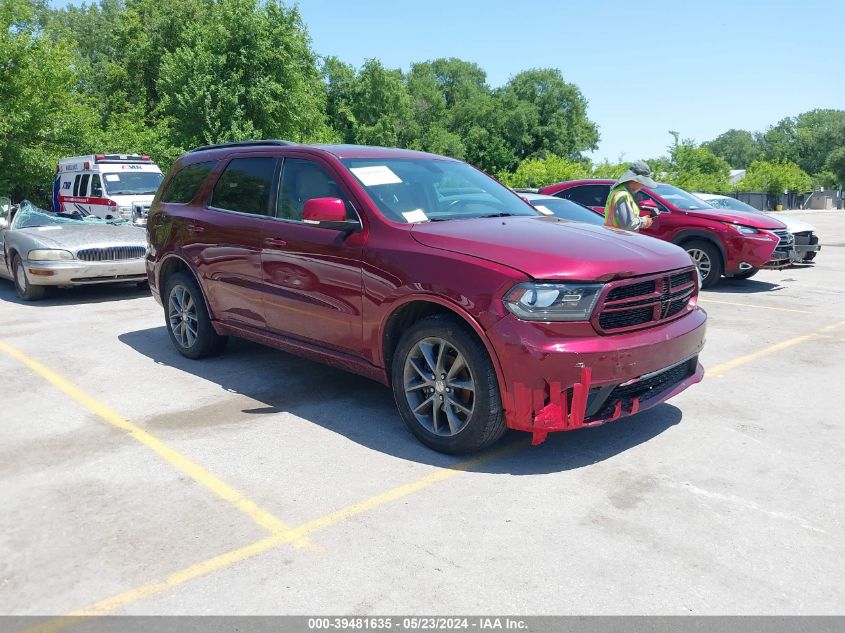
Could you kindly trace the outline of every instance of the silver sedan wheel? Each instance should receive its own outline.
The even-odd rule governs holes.
[[[168,301],[168,318],[169,326],[176,340],[182,347],[187,349],[192,347],[197,340],[198,322],[196,304],[188,288],[178,283],[171,289]]]
[[[25,292],[27,287],[27,280],[24,265],[19,259],[17,266],[15,270],[15,275],[18,286],[22,292]]]
[[[472,374],[463,355],[448,341],[434,336],[419,341],[410,351],[404,364],[404,391],[409,406],[418,422],[428,431],[441,436],[453,436],[463,429],[473,414],[476,388]]]
[[[687,251],[693,260],[699,272],[700,278],[702,282],[708,277],[712,269],[712,263],[708,254],[703,250],[692,248]]]

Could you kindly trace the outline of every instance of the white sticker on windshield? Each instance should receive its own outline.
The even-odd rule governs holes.
[[[350,168],[350,171],[366,186],[376,186],[381,185],[402,183],[402,181],[388,166],[366,166],[368,167]]]
[[[534,205],[537,210],[541,213],[545,215],[553,215],[553,212],[543,205]]]
[[[402,214],[406,221],[410,223],[415,223],[424,222],[428,221],[428,217],[422,209],[417,209],[403,213]]]
[[[117,182],[121,179],[120,178],[118,174],[105,174],[104,176],[106,181],[113,182]]]

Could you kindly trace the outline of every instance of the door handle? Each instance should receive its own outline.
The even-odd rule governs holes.
[[[187,225],[187,229],[189,232],[197,234],[205,231],[205,228],[199,225],[191,224]]]
[[[269,237],[265,238],[265,242],[270,245],[281,247],[288,245],[286,241],[280,238]]]

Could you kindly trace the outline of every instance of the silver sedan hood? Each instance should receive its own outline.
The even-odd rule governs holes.
[[[55,248],[68,250],[74,253],[80,249],[87,248],[103,248],[123,246],[134,246],[147,247],[146,231],[142,228],[130,225],[116,225],[79,222],[20,229],[15,232],[21,235],[25,235],[32,241],[42,245],[46,248]]]

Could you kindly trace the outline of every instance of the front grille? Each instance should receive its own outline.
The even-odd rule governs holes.
[[[778,236],[779,240],[776,250],[789,250],[792,246],[794,242],[794,236],[785,229],[775,230],[774,229],[773,233]]]
[[[628,385],[615,387],[610,393],[602,406],[591,418],[598,420],[610,417],[614,412],[618,402],[622,402],[623,409],[630,410],[635,397],[642,402],[660,394],[674,387],[682,381],[694,374],[698,362],[696,357],[674,366],[666,369],[656,374]]]
[[[646,277],[609,283],[610,288],[595,313],[593,323],[601,333],[616,333],[653,326],[681,315],[697,292],[697,282],[694,269],[690,268]]]
[[[142,258],[146,253],[146,248],[141,246],[119,246],[118,247],[96,248],[83,249],[77,252],[77,259],[83,261],[117,261]]]

